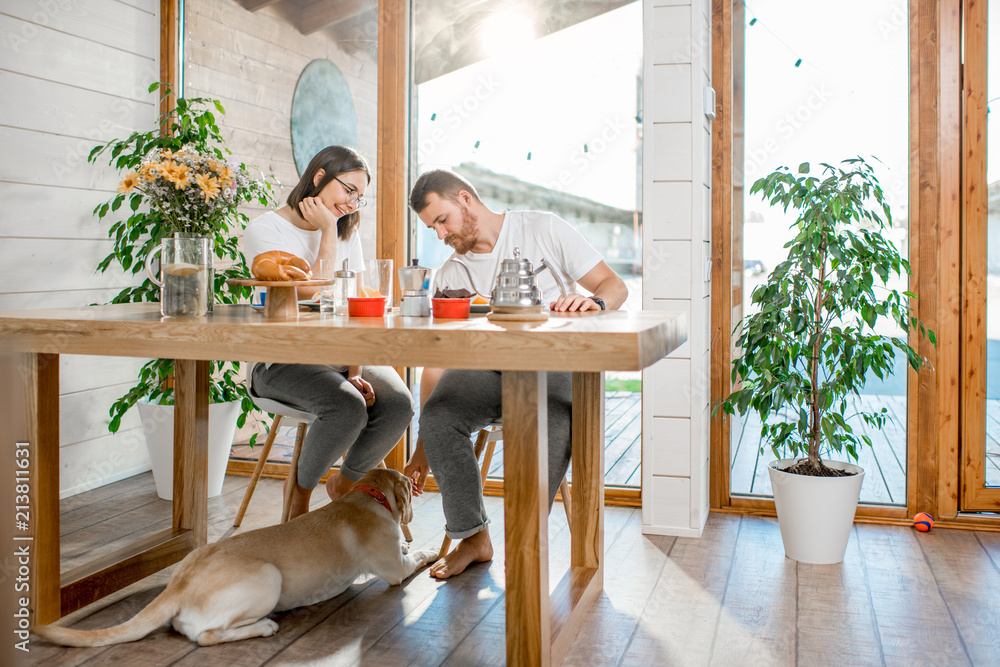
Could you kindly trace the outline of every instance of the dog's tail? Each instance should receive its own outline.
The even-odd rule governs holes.
[[[147,606],[135,616],[125,623],[100,630],[79,630],[52,625],[39,626],[33,629],[34,633],[48,641],[68,646],[81,647],[103,646],[134,641],[142,638],[168,622],[177,614],[180,608],[175,589],[167,588]]]

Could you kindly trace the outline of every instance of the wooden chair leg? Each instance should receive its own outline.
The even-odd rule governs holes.
[[[572,520],[571,501],[569,485],[564,475],[560,485],[560,491],[565,512],[569,526],[570,532],[572,532]]]
[[[277,429],[281,421],[281,415],[275,415],[265,442],[260,453],[259,458],[240,507],[233,524],[234,527],[239,527],[241,524],[250,501],[263,470],[277,433]]]
[[[302,445],[306,433],[307,423],[299,423],[296,434],[291,465],[285,491],[281,521],[283,523],[288,521],[290,512],[290,504],[294,486],[297,482],[297,468]]]

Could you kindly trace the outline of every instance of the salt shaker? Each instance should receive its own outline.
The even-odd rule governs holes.
[[[335,272],[333,289],[334,297],[334,315],[348,316],[348,298],[356,296],[357,290],[357,283],[356,272],[349,270],[348,265],[350,259],[344,259],[342,269]]]

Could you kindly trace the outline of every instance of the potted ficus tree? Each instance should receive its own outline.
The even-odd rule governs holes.
[[[857,399],[868,375],[883,379],[893,374],[897,354],[903,355],[911,368],[919,371],[925,360],[907,343],[911,331],[935,343],[935,335],[910,314],[909,303],[914,294],[893,288],[890,282],[910,273],[909,265],[885,234],[892,224],[889,205],[869,163],[859,157],[835,166],[823,163],[817,176],[805,162],[795,175],[784,167],[755,182],[750,191],[784,210],[795,209],[794,238],[785,245],[789,254],[752,293],[751,300],[758,310],[746,316],[736,328],[739,355],[732,365],[733,392],[716,406],[727,414],[756,412],[761,418],[761,453],[768,443],[778,459],[767,466],[786,555],[808,563],[842,562],[859,497],[864,471],[855,464],[820,458],[834,452],[857,462],[859,447],[872,445],[871,439],[857,428],[860,420],[874,429],[884,426],[887,411],[855,409],[848,399]],[[901,335],[876,331],[881,324],[894,326]]]
[[[142,282],[122,290],[110,303],[159,302],[161,290],[146,275],[145,260],[166,237],[207,236],[210,253],[222,263],[221,269],[208,271],[209,303],[235,303],[249,296],[252,288],[228,285],[227,278],[249,278],[236,233],[246,227],[247,218],[237,207],[254,201],[263,206],[273,206],[272,186],[268,179],[252,177],[246,165],[233,163],[213,112],[226,113],[219,101],[203,98],[178,98],[175,107],[160,116],[157,127],[96,146],[87,157],[90,163],[106,158],[122,178],[116,195],[93,210],[97,218],[114,220],[107,233],[114,243],[112,251],[97,266],[102,273],[115,263],[127,274],[142,276]],[[111,406],[109,430],[116,433],[127,410],[138,404],[159,496],[169,499],[172,495],[173,359],[153,359],[141,368],[136,384]],[[243,384],[239,362],[212,362],[210,392],[209,495],[219,494],[235,429],[242,426],[255,407]],[[151,93],[161,88],[164,98],[172,92],[167,85],[155,83],[148,88]]]

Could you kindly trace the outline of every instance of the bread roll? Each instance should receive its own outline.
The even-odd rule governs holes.
[[[287,252],[275,250],[262,253],[254,258],[251,269],[252,274],[257,280],[276,281],[298,281],[311,279],[310,265],[305,260]]]

